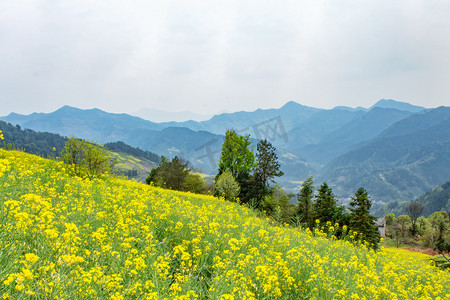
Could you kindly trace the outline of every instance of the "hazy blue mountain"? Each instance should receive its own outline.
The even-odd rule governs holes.
[[[408,111],[414,113],[424,110],[425,108],[420,106],[416,106],[406,102],[397,101],[390,99],[382,99],[377,102],[377,103],[373,105],[370,109],[377,107],[382,108],[391,108],[400,110],[404,111]]]
[[[322,178],[331,184],[340,196],[349,196],[361,186],[365,187],[373,198],[378,202],[382,201],[387,202],[393,199],[397,201],[410,200],[437,185],[443,183],[450,178],[450,107],[440,107],[412,115],[394,124],[383,132],[379,136],[357,146],[330,162],[321,172]],[[411,129],[407,124],[414,124],[415,129]]]
[[[231,113],[225,113],[213,116],[210,120],[199,122],[194,122],[190,121],[177,123],[165,123],[166,125],[175,126],[181,126],[189,128],[193,130],[203,130],[218,134],[225,134],[226,130],[232,128],[241,133],[242,134],[249,134],[253,137],[257,137],[259,130],[261,129],[265,130],[265,126],[279,123],[283,126],[284,130],[288,131],[295,127],[300,123],[311,118],[323,109],[321,109],[305,106],[291,100],[279,109],[258,109],[251,112],[243,111]]]
[[[381,137],[387,137],[396,136],[409,133],[414,132],[421,129],[425,129],[431,127],[440,123],[444,120],[449,117],[449,107],[442,106],[434,109],[429,109],[422,111],[402,120],[394,125],[390,127],[380,134]]]
[[[137,129],[156,130],[164,128],[164,126],[125,114],[118,114],[108,113],[98,109],[92,109],[84,110],[68,106],[63,107],[51,113],[34,113],[30,115],[21,115],[12,113],[5,117],[0,118],[1,120],[37,131],[57,133],[66,136],[74,136],[102,143],[117,141],[121,140],[128,135],[129,131]]]
[[[337,156],[344,153],[355,145],[371,139],[375,137],[396,122],[412,114],[411,112],[388,108],[375,107],[366,112],[362,111],[352,112],[354,118],[347,117],[350,121],[343,124],[337,124],[338,126],[331,125],[337,123],[334,119],[332,124],[326,124],[330,129],[337,128],[316,143],[307,145],[299,149],[295,153],[300,152],[306,159],[322,163],[327,163]],[[288,148],[292,150],[297,149]]]
[[[334,108],[330,110],[323,110],[316,113],[313,117],[306,120],[301,120],[297,126],[287,133],[290,142],[286,147],[286,149],[292,152],[301,154],[303,157],[309,153],[304,151],[303,147],[320,143],[338,129],[355,120],[356,120],[366,112],[359,110],[350,110],[339,108]],[[325,150],[324,148],[319,151]]]
[[[109,113],[96,109],[84,110],[68,106],[64,106],[56,111],[48,114],[42,113],[36,113],[26,116],[15,114],[13,113],[0,119],[5,121],[38,131],[44,131],[56,133],[66,136],[73,136],[94,141],[98,143],[107,143],[111,142],[122,141],[134,147],[138,147],[144,150],[171,157],[176,155],[183,156],[188,159],[191,160],[196,158],[195,150],[203,145],[212,139],[219,141],[221,146],[222,137],[203,131],[195,131],[182,127],[167,127],[158,123],[155,123],[125,114],[117,114]],[[201,156],[199,148],[197,156]],[[204,170],[212,172],[212,168]],[[210,166],[207,163],[205,167]]]

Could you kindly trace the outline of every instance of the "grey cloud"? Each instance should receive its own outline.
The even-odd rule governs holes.
[[[204,114],[218,111],[278,107],[291,99],[317,107],[331,107],[336,105],[369,106],[380,98],[395,98],[426,106],[448,105],[450,73],[450,4],[440,1],[314,1],[161,1],[68,1],[60,2],[42,0],[38,1],[0,1],[0,115],[15,112],[50,111],[66,104],[87,108],[96,107],[111,111],[133,112],[145,108],[176,111],[193,110]]]

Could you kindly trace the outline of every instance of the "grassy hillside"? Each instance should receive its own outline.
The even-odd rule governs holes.
[[[268,221],[257,217],[253,212],[237,204],[219,200],[213,197],[169,191],[130,181],[109,177],[89,181],[71,176],[69,171],[62,163],[19,152],[0,149],[0,281],[0,297],[15,299],[308,299],[447,299],[450,295],[450,273],[431,267],[424,254],[412,254],[390,249],[376,252],[356,247],[347,241],[335,241],[290,228],[272,226]]]

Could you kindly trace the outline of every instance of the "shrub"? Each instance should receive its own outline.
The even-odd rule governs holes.
[[[233,176],[230,171],[226,171],[220,175],[217,180],[215,186],[216,191],[221,195],[227,200],[229,201],[233,201],[234,200],[236,196],[238,196],[240,191],[240,187],[238,183]]]

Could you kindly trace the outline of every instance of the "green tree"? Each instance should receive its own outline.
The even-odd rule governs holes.
[[[207,186],[205,180],[198,174],[191,173],[188,162],[176,156],[170,161],[162,155],[161,160],[161,164],[157,168],[153,168],[146,179],[147,184],[153,183],[155,186],[183,191],[189,191],[195,193],[207,193]]]
[[[392,213],[388,214],[385,217],[386,222],[386,226],[388,226],[392,225],[395,219],[395,215]]]
[[[450,251],[450,224],[447,213],[442,211],[433,213],[429,216],[427,220],[427,224],[425,232],[421,238],[422,245],[427,247],[431,247],[441,252],[441,253]]]
[[[315,197],[315,201],[312,206],[312,212],[314,220],[318,219],[321,223],[325,223],[329,221],[333,224],[341,221],[344,210],[344,207],[337,205],[337,200],[330,187],[324,182],[319,189]]]
[[[72,167],[73,170],[76,175],[82,177],[87,177],[91,179],[100,175],[109,172],[111,168],[111,163],[109,153],[105,147],[83,140],[72,137],[67,140],[64,148],[61,153],[61,157],[64,162]]]
[[[250,144],[249,136],[239,136],[232,128],[231,130],[227,130],[224,141],[222,145],[221,157],[219,161],[219,171],[216,180],[224,172],[229,171],[239,184],[240,189],[239,198],[242,203],[248,203],[251,199],[255,198],[255,186],[257,182],[251,172],[255,165],[255,157],[251,149],[249,148]]]
[[[176,156],[169,161],[164,157],[161,158],[161,164],[156,168],[152,169],[149,175],[145,181],[149,183],[152,182],[156,186],[177,190],[184,190],[184,184],[185,180],[189,173],[188,162]]]
[[[67,164],[71,166],[74,172],[78,176],[83,176],[84,172],[84,163],[85,143],[81,140],[71,137],[66,142],[64,148],[61,153],[61,157],[63,161]]]
[[[253,153],[249,147],[250,145],[249,136],[240,136],[232,129],[226,131],[224,142],[222,146],[221,156],[219,162],[219,175],[226,171],[229,171],[235,179],[238,179],[242,173],[249,174],[255,165],[255,157]]]
[[[279,177],[285,174],[280,170],[280,166],[276,152],[276,148],[268,141],[265,139],[260,141],[257,145],[257,164],[255,168],[255,172],[258,176],[264,185],[264,186],[268,187],[269,181],[274,182],[274,177]]]
[[[171,162],[166,162],[158,172],[158,176],[162,178],[164,182],[164,187],[177,190],[184,190],[184,182],[189,173],[188,162],[185,161],[177,156],[175,156]]]
[[[226,200],[231,201],[235,200],[235,198],[239,195],[240,189],[239,183],[237,182],[230,171],[226,171],[220,175],[217,179],[215,184],[215,188],[219,195],[224,197]]]
[[[310,176],[303,182],[300,190],[297,195],[297,199],[298,203],[296,215],[300,223],[306,224],[306,226],[312,229],[314,225],[312,206],[312,200],[314,196],[313,176]]]
[[[268,141],[265,139],[260,141],[257,145],[257,163],[254,169],[254,186],[256,198],[256,205],[259,209],[262,202],[265,197],[270,194],[269,182],[274,182],[274,177],[279,177],[285,174],[280,170],[280,165],[278,162],[278,158],[275,152],[276,150],[274,146]]]
[[[369,243],[372,248],[377,249],[380,239],[380,235],[376,224],[375,223],[376,218],[370,214],[370,209],[372,204],[365,189],[361,187],[358,190],[351,199],[350,204],[350,228],[358,233],[361,241],[365,241]]]
[[[85,164],[87,171],[87,176],[91,179],[101,174],[104,174],[109,172],[111,168],[111,163],[110,159],[109,152],[105,147],[89,142],[86,142],[85,155]]]
[[[152,169],[151,170],[148,177],[146,179],[146,183],[148,184],[155,183],[155,182],[157,179],[156,175],[157,176],[158,169],[157,167]]]

